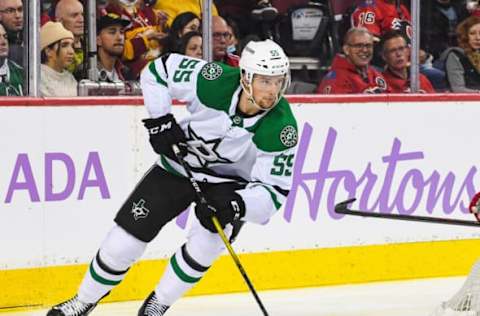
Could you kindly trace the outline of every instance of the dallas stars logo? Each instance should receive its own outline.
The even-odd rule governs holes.
[[[133,214],[134,218],[137,221],[139,219],[147,217],[150,211],[144,206],[145,204],[145,200],[141,199],[137,202],[138,203],[133,202],[133,206],[131,212]]]
[[[208,167],[209,164],[214,163],[234,163],[228,159],[221,156],[217,149],[222,140],[221,138],[218,138],[207,140],[204,139],[195,133],[189,124],[188,129],[188,134],[189,138],[188,143],[188,150],[189,154],[193,155],[197,159],[199,164],[203,167]]]
[[[222,67],[214,63],[207,63],[202,69],[201,74],[203,78],[210,81],[214,80],[218,78],[222,75],[223,71]]]

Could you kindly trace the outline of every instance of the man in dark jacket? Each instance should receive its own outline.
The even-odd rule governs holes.
[[[0,96],[22,96],[24,87],[24,72],[23,68],[8,58],[9,52],[9,45],[7,37],[7,33],[1,22],[0,25]]]
[[[457,43],[455,29],[458,24],[469,15],[464,3],[462,1],[440,0],[430,0],[426,1],[422,1],[421,10],[421,16],[420,20],[421,26],[421,47],[427,52],[433,55],[434,59],[438,58],[446,48],[457,46]]]
[[[24,48],[23,37],[24,17],[23,6],[22,0],[2,0],[0,3],[0,19],[7,33],[8,38],[9,50],[9,59],[15,62],[23,67],[23,52]]]

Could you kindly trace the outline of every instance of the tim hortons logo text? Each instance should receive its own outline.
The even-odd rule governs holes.
[[[333,170],[330,166],[335,147],[337,132],[334,128],[330,128],[327,133],[318,168],[316,171],[310,172],[303,170],[313,130],[312,126],[306,123],[302,132],[293,172],[293,184],[285,206],[284,217],[289,222],[292,218],[295,199],[303,192],[308,201],[310,219],[316,220],[320,207],[321,198],[326,194],[326,207],[331,218],[337,219],[345,216],[334,213],[334,206],[336,202],[347,197],[357,196],[358,206],[361,210],[386,213],[397,212],[401,214],[411,214],[417,211],[426,211],[431,214],[435,210],[450,214],[457,210],[463,213],[467,213],[468,199],[476,193],[474,182],[477,171],[477,167],[473,166],[463,175],[456,174],[452,171],[447,171],[445,175],[436,170],[428,174],[420,169],[414,168],[427,156],[421,151],[402,152],[402,143],[400,139],[394,138],[391,146],[390,153],[380,158],[384,165],[383,170],[376,170],[371,166],[379,167],[377,163],[367,162],[361,175],[347,169]]]
[[[306,123],[303,128],[299,142],[294,165],[292,187],[283,211],[284,221],[291,222],[293,217],[297,213],[306,211],[304,206],[298,208],[298,201],[306,199],[308,204],[307,212],[312,222],[317,222],[320,210],[327,210],[327,216],[332,219],[339,219],[345,216],[334,212],[334,204],[354,195],[358,200],[357,205],[361,210],[388,213],[397,212],[401,214],[409,214],[426,211],[431,214],[435,211],[450,214],[456,212],[468,213],[467,209],[469,198],[475,194],[476,190],[474,183],[477,175],[477,169],[474,165],[467,170],[465,174],[459,174],[452,171],[445,171],[433,170],[428,173],[418,168],[423,159],[428,161],[428,155],[421,151],[403,151],[401,139],[393,138],[390,152],[372,162],[366,161],[362,173],[347,169],[333,169],[330,164],[335,153],[335,147],[338,134],[334,128],[329,128],[324,138],[323,150],[314,152],[309,150],[314,128],[310,124]],[[179,216],[176,221],[178,226],[185,229],[189,214],[188,210]],[[308,155],[308,161],[319,161],[318,166],[312,170],[306,170],[305,164]]]
[[[52,201],[61,201],[69,199],[73,194],[77,200],[83,200],[86,194],[96,194],[103,199],[110,199],[110,193],[104,171],[101,162],[100,156],[98,152],[89,152],[87,156],[85,165],[75,165],[74,161],[68,154],[59,152],[53,153],[44,153],[43,162],[44,169],[41,171],[35,170],[32,166],[31,159],[27,153],[21,153],[17,155],[9,180],[5,195],[2,199],[5,204],[14,203],[16,199],[23,199],[28,198],[31,202]],[[41,184],[37,179],[44,179]],[[63,178],[59,182],[57,178]]]

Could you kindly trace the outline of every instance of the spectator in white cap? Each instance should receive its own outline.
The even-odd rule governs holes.
[[[73,46],[74,40],[74,36],[72,32],[67,30],[60,22],[48,22],[40,28],[41,68],[40,92],[42,96],[77,96],[77,82],[73,75],[67,70],[74,60],[74,51]]]

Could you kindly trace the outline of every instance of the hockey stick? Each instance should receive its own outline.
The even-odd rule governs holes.
[[[409,215],[397,214],[375,213],[349,209],[348,205],[356,201],[356,197],[348,200],[341,202],[335,205],[335,212],[339,214],[351,215],[355,216],[370,217],[378,218],[399,220],[410,221],[415,221],[427,223],[432,223],[453,225],[468,226],[480,227],[480,223],[476,221],[463,220],[459,219],[437,218],[439,217],[421,216]]]
[[[250,290],[263,313],[264,316],[269,316],[253,285],[249,278],[238,257],[232,247],[222,228],[218,219],[214,214],[212,217],[212,221],[216,229],[232,258],[243,278],[247,284]],[[195,179],[189,167],[184,160],[182,155],[177,145],[175,143],[172,148],[177,159],[180,163],[184,169],[194,189],[197,198],[197,202],[202,204],[207,207],[208,205],[207,201],[198,183]]]

